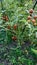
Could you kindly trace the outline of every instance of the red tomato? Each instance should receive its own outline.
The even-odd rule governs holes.
[[[8,21],[8,16],[3,16],[2,18],[3,20]]]
[[[34,19],[32,19],[32,22],[35,23],[37,21]]]
[[[28,20],[32,19],[31,18],[31,16],[28,16]]]
[[[8,21],[8,16],[5,16],[5,20]]]
[[[34,20],[35,18],[36,20],[37,16],[34,16]]]
[[[33,9],[31,9],[30,8],[29,13],[33,13]]]
[[[16,24],[12,27],[16,30],[17,29],[17,25]]]
[[[17,39],[16,36],[13,36],[12,39],[15,40]]]

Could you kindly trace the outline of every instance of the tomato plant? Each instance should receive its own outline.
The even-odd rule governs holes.
[[[37,0],[0,0],[0,65],[4,65],[2,64],[7,65],[37,65],[37,7],[36,3],[37,5]]]

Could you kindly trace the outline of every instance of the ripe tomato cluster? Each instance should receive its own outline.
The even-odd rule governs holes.
[[[33,9],[30,9],[29,12],[30,15],[29,15],[27,19],[29,23],[31,20],[34,26],[36,26],[37,25],[36,21],[37,17],[37,15],[32,16],[34,17],[30,16],[31,15],[32,15],[34,11]]]
[[[2,19],[6,21],[8,21],[9,20],[7,15],[3,15]]]
[[[17,30],[17,24],[14,24],[13,26],[13,30]],[[13,41],[17,40],[17,38],[14,34],[14,36],[12,36],[12,40],[15,40]],[[9,24],[6,28],[10,30],[11,28],[11,26]]]

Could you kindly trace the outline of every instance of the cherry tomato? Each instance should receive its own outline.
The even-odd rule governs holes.
[[[17,25],[16,24],[12,27],[16,30],[17,29]]]
[[[33,9],[31,9],[30,8],[29,13],[33,13]]]
[[[30,22],[30,20],[27,21]]]
[[[32,22],[35,23],[37,21],[34,19],[32,19]]]
[[[32,19],[31,18],[31,16],[28,16],[28,20]]]
[[[8,16],[5,16],[5,20],[8,21]]]
[[[34,20],[35,18],[36,20],[37,16],[34,16]]]
[[[8,21],[8,16],[3,16],[2,18],[3,20]]]
[[[16,36],[13,36],[12,39],[15,40],[17,39]]]
[[[36,27],[37,23],[34,23],[34,27],[35,25]]]

